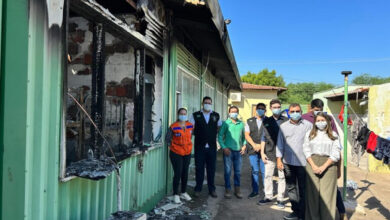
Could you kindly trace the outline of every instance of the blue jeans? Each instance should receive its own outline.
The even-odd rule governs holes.
[[[249,155],[249,159],[252,171],[251,173],[252,185],[252,192],[258,193],[259,191],[259,171],[261,172],[262,182],[261,187],[262,189],[264,184],[265,170],[265,166],[261,158],[258,154],[254,155]]]
[[[231,149],[229,157],[224,154],[223,158],[224,162],[224,170],[225,188],[227,189],[231,189],[230,180],[232,168],[233,165],[234,173],[234,186],[238,187],[239,185],[240,187],[240,176],[242,161],[242,157],[240,153],[240,151],[232,151]]]

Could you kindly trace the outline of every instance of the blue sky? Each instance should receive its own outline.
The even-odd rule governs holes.
[[[343,84],[343,77],[340,72],[345,69],[353,71],[352,77],[364,73],[380,76],[390,76],[390,0],[240,0],[219,0],[225,19],[229,17],[232,21],[228,28],[240,74],[244,74],[248,71],[257,72],[265,68],[274,69],[283,76],[286,82],[326,82],[338,85]]]

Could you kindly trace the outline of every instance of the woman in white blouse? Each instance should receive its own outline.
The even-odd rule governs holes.
[[[336,163],[340,158],[340,153],[339,140],[337,134],[332,129],[329,117],[324,113],[320,112],[315,117],[313,129],[306,134],[303,149],[307,161],[306,170],[306,199],[305,218],[313,220],[317,219],[322,220],[326,220],[335,219],[336,213],[337,174],[337,168]]]

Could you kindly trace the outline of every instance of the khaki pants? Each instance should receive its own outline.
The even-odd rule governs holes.
[[[273,195],[273,177],[274,171],[276,167],[276,163],[272,161],[268,160],[265,164],[265,169],[264,186],[265,198],[270,199],[272,199]],[[284,173],[283,171],[278,170],[278,178],[279,176],[278,185],[278,192],[277,199],[278,201],[282,201],[284,199],[284,195],[286,190],[286,183]]]
[[[336,206],[337,184],[337,165],[332,165],[321,175],[314,174],[313,170],[309,163],[307,163],[306,168],[307,175],[306,176],[306,204],[305,219],[316,220],[330,220],[335,219],[336,215]],[[314,163],[318,166],[323,165],[327,161],[329,157],[325,156],[313,155],[311,157]]]

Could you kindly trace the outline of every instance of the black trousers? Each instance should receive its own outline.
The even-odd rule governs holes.
[[[284,165],[284,171],[285,175],[287,192],[291,203],[293,212],[297,214],[299,218],[300,218],[304,219],[305,213],[305,190],[306,174],[305,167],[303,166],[296,166],[285,164]]]
[[[194,190],[198,192],[200,192],[202,189],[204,178],[204,170],[206,166],[208,188],[210,193],[215,191],[215,187],[214,180],[216,168],[216,148],[206,148],[200,149],[195,148],[195,157],[196,185]]]
[[[345,214],[346,212],[342,196],[340,190],[338,189],[337,191],[336,204],[338,211],[341,214]]]
[[[179,193],[179,184],[181,179],[181,193],[185,193],[186,191],[187,184],[188,178],[188,173],[191,156],[191,153],[190,155],[182,156],[171,151],[170,152],[170,158],[174,172],[173,183],[173,191],[174,195],[178,195]]]

